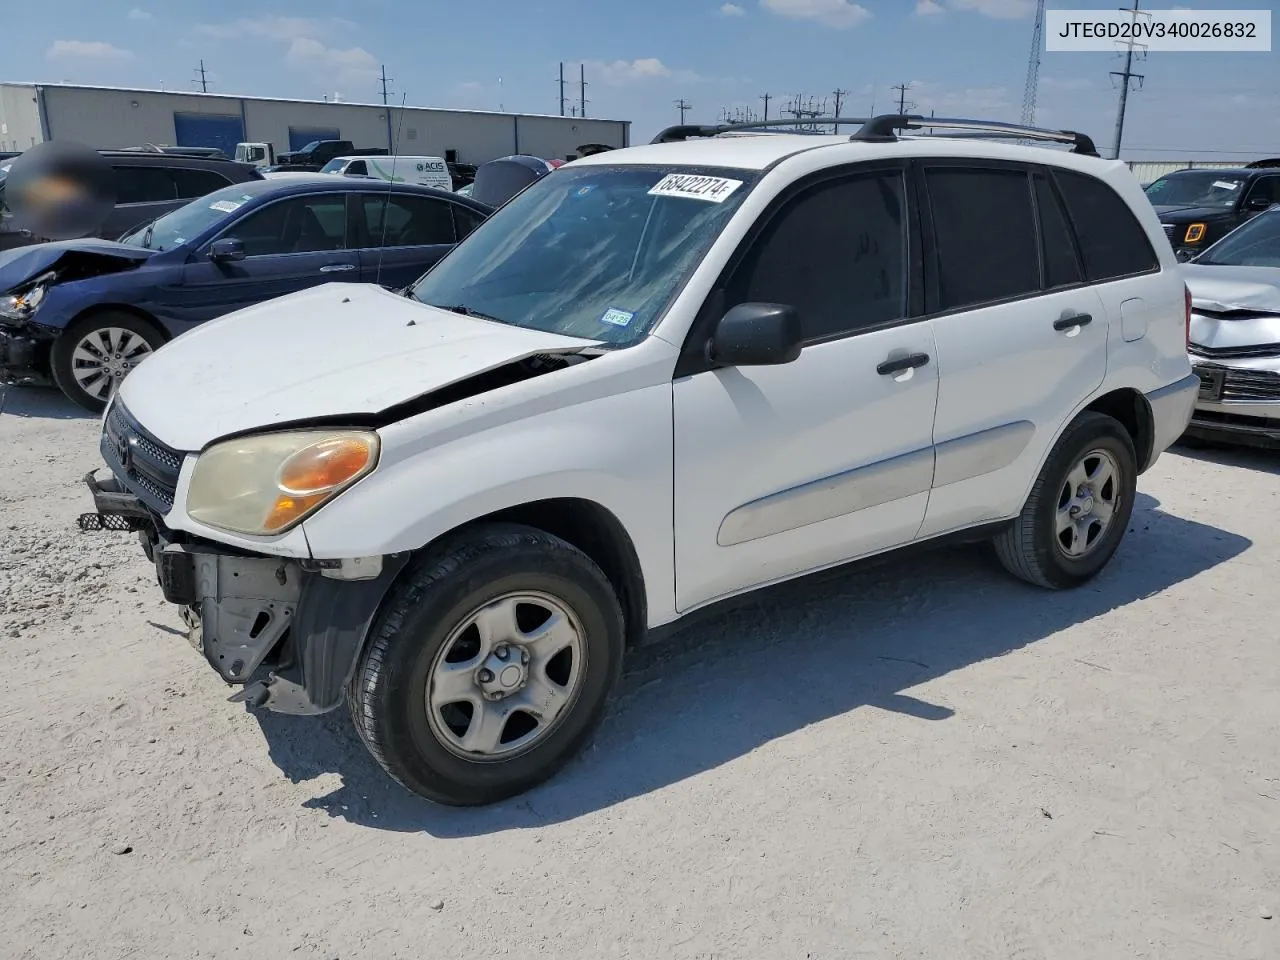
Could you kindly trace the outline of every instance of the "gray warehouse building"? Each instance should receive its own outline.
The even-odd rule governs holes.
[[[136,147],[147,144],[219,148],[232,155],[237,142],[270,142],[278,152],[299,148],[316,139],[345,139],[365,148],[394,148],[397,138],[399,154],[448,157],[453,162],[477,164],[519,152],[554,160],[572,158],[579,146],[590,143],[619,148],[629,145],[630,121],[336,102],[316,101],[57,84],[33,84],[0,82],[0,151],[20,151],[50,139],[73,140],[98,148]]]

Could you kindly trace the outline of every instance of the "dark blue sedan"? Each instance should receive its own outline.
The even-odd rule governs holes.
[[[489,206],[448,192],[410,185],[318,175],[298,175],[234,185],[192,202],[122,237],[120,241],[80,240],[41,244],[0,254],[0,381],[56,384],[70,399],[90,410],[101,410],[119,380],[146,355],[198,324],[251,305],[326,282],[367,282],[398,289],[412,283],[491,213]]]

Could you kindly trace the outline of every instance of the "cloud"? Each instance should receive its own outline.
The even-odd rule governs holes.
[[[663,79],[672,79],[687,82],[695,82],[702,79],[695,71],[670,68],[658,58],[647,57],[630,60],[600,61],[589,60],[581,63],[587,74],[589,84],[594,78],[609,86],[622,86]]]
[[[1030,15],[1035,7],[1035,0],[949,0],[949,5],[956,10],[972,11],[981,15],[997,19],[1018,19]]]
[[[915,113],[928,114],[932,109],[938,116],[952,116],[986,118],[1004,118],[1014,106],[1009,90],[1003,87],[975,87],[956,89],[949,85],[926,82],[916,82],[907,92],[907,99],[916,101]]]
[[[914,10],[914,15],[918,17],[931,17],[945,14],[946,10],[938,0],[917,0],[916,6]]]
[[[197,24],[195,30],[198,34],[214,39],[258,38],[287,42],[299,39],[310,39],[355,26],[348,21],[336,18],[324,19],[271,16],[256,18],[243,18],[223,24]]]
[[[862,6],[849,0],[761,0],[761,6],[777,15],[791,18],[813,20],[828,26],[840,29],[857,26],[872,16],[871,12]]]
[[[342,49],[328,46],[310,37],[298,37],[291,42],[285,55],[286,62],[294,66],[316,68],[327,72],[334,71],[344,78],[354,78],[378,75],[379,61],[375,56],[361,47]]]
[[[153,19],[152,14],[145,10],[135,7],[128,12],[127,19],[135,21],[145,21]]]
[[[745,13],[743,7],[731,2],[725,2],[719,9],[720,14],[727,17],[742,17]]]
[[[116,47],[108,43],[100,41],[57,40],[47,49],[46,56],[51,59],[74,59],[79,58],[88,59],[122,61],[135,59],[133,52]]]

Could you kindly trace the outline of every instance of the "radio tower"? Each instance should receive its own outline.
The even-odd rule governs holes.
[[[1028,65],[1022,110],[1021,122],[1028,126],[1034,125],[1038,88],[1038,77],[1041,60],[1045,6],[1045,0],[1038,0],[1035,16],[1033,35]]]

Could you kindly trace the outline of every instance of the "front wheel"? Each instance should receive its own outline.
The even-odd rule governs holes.
[[[91,411],[101,411],[128,372],[163,344],[164,337],[149,324],[130,314],[111,311],[96,314],[72,326],[54,342],[51,352],[51,373],[56,384],[68,398],[80,406]]]
[[[348,703],[356,729],[376,760],[396,781],[425,798],[452,805],[484,805],[516,795],[549,778],[581,748],[598,725],[620,671],[624,639],[623,617],[613,586],[590,558],[563,540],[526,526],[498,525],[479,528],[422,559],[392,591],[371,632],[371,639],[349,684]]]
[[[1088,410],[1072,422],[1051,451],[1018,519],[994,541],[997,554],[1007,571],[1033,584],[1053,589],[1076,586],[1094,577],[1110,560],[1127,530],[1136,494],[1137,460],[1133,442],[1125,428],[1114,418]]]

